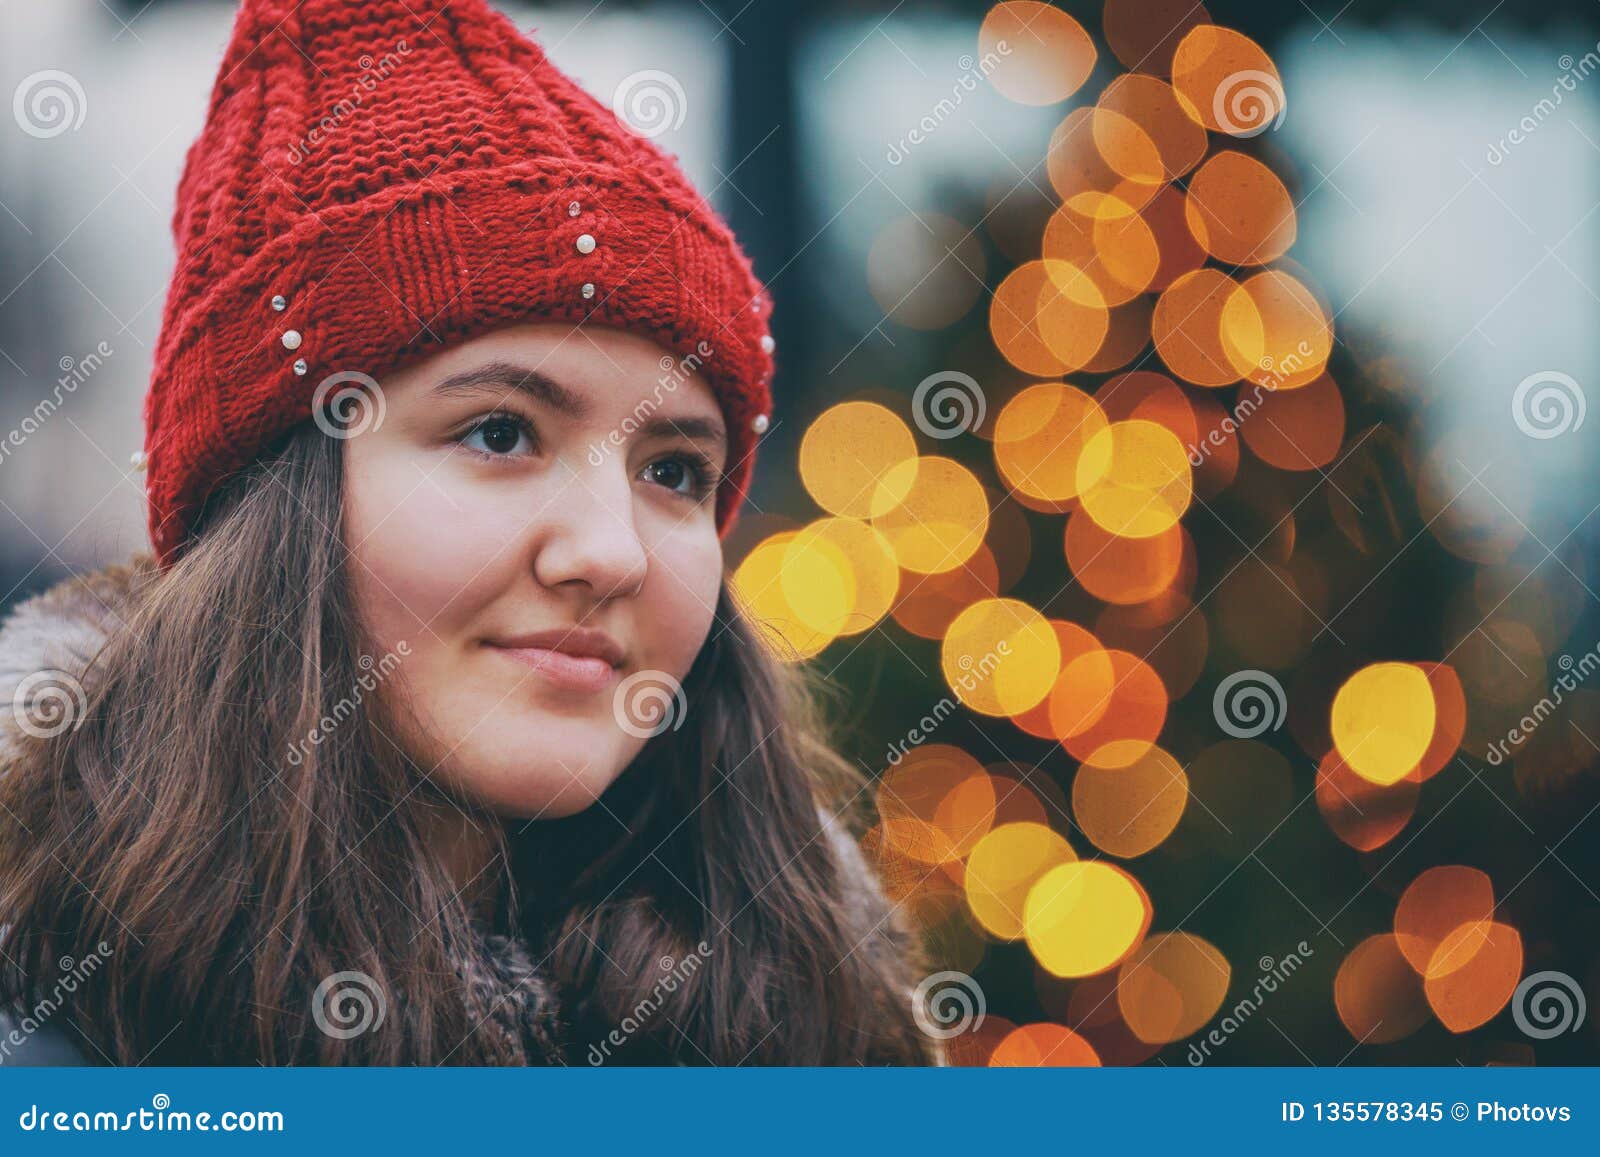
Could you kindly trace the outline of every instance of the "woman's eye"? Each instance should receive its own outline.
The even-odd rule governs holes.
[[[681,457],[670,457],[648,464],[641,473],[641,478],[688,497],[700,497],[709,490],[709,466]]]
[[[533,447],[525,424],[520,418],[504,415],[491,415],[474,426],[462,439],[463,444],[479,453],[491,456],[508,456],[518,451],[525,441],[529,450]]]

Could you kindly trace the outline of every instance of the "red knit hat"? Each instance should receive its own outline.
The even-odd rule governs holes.
[[[729,429],[728,467],[715,506],[719,533],[726,536],[747,488],[755,444],[768,424],[771,369],[770,302],[733,236],[672,161],[577,86],[484,0],[243,0],[212,94],[206,124],[188,152],[172,222],[179,259],[168,293],[145,415],[150,531],[161,564],[175,560],[208,495],[311,414],[318,384],[335,374],[380,374],[452,343],[516,320],[534,318],[609,324],[645,335],[697,364],[717,395]]]

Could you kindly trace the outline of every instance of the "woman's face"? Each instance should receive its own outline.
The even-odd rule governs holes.
[[[692,359],[678,359],[646,338],[610,329],[530,322],[456,345],[381,380],[381,419],[345,430],[345,535],[352,554],[350,571],[360,612],[380,651],[400,658],[382,684],[406,734],[394,738],[442,785],[510,817],[557,817],[583,810],[611,784],[663,722],[655,712],[685,677],[710,630],[722,573],[722,553],[715,523],[715,482],[725,467],[726,437],[719,407]]]

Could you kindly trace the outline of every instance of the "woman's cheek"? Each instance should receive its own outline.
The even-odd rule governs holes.
[[[377,612],[370,621],[374,629],[398,626],[400,630],[450,636],[450,616],[472,615],[480,600],[472,597],[475,586],[489,591],[500,578],[494,562],[513,545],[502,524],[494,533],[495,515],[478,496],[465,494],[444,469],[424,480],[413,464],[410,470],[371,470],[352,491],[350,527],[358,585],[365,588],[363,601]]]
[[[723,558],[721,544],[712,527],[703,532],[670,535],[652,548],[650,572],[637,620],[655,633],[651,649],[660,656],[653,665],[683,679],[712,630],[722,576]]]

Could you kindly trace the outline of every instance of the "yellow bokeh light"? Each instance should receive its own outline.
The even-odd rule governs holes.
[[[1189,30],[1177,46],[1172,59],[1172,83],[1178,100],[1193,118],[1212,130],[1242,136],[1255,136],[1274,124],[1284,113],[1286,104],[1284,89],[1276,67],[1266,52],[1253,40],[1234,30],[1204,23]]]
[[[1096,281],[1077,265],[1066,261],[1047,259],[1042,261],[1046,277],[1040,286],[1035,302],[1034,325],[1046,348],[1069,370],[1075,370],[1087,364],[1099,350],[1110,326],[1106,295]]]
[[[1050,1023],[1020,1025],[1000,1040],[990,1055],[988,1063],[990,1067],[1099,1067],[1101,1062],[1092,1045],[1080,1035],[1061,1025]]]
[[[917,451],[914,436],[904,422],[890,410],[875,403],[855,401],[833,406],[814,421],[802,439],[798,464],[802,482],[817,504],[834,515],[864,519],[885,513],[904,497],[904,491],[884,484],[885,475],[902,463],[915,459]],[[909,490],[915,478],[915,472],[898,474],[899,486]]]
[[[996,346],[1009,361],[1024,372],[1041,378],[1072,372],[1086,365],[1096,355],[1109,329],[1109,315],[1103,293],[1079,267],[1068,261],[1031,260],[1017,267],[996,288],[990,306],[990,330]]]
[[[1106,160],[1126,177],[1143,180],[1170,181],[1182,176],[1201,160],[1208,146],[1205,129],[1189,115],[1170,86],[1156,77],[1131,71],[1114,78],[1106,87],[1097,101],[1094,125],[1097,141]],[[1142,170],[1131,171],[1118,167],[1116,151],[1110,147],[1115,142],[1099,140],[1104,132],[1102,117],[1108,112],[1119,114],[1137,125],[1155,148],[1162,169],[1153,173]]]
[[[1100,104],[1093,111],[1091,126],[1094,143],[1102,158],[1111,169],[1121,177],[1136,184],[1154,187],[1166,180],[1166,169],[1157,145],[1144,128],[1128,116]]]
[[[999,472],[1011,489],[1047,502],[1067,502],[1079,495],[1078,463],[1085,445],[1109,424],[1102,410],[1090,395],[1062,383],[1043,383],[1025,389],[1006,404],[997,419],[994,431],[994,451]]]
[[[800,532],[786,542],[779,578],[785,603],[804,624],[820,634],[835,638],[841,633],[856,601],[855,575],[849,559],[836,543],[819,534]]]
[[[1332,351],[1333,328],[1323,307],[1306,287],[1290,275],[1274,270],[1253,275],[1232,292],[1224,305],[1220,323],[1221,342],[1228,359],[1244,378],[1275,390],[1292,390],[1309,384],[1321,377]]]
[[[1426,977],[1434,963],[1450,969],[1463,962],[1459,949],[1473,945],[1457,939],[1450,954],[1439,954],[1438,949],[1451,934],[1463,926],[1479,925],[1491,919],[1496,906],[1492,880],[1487,873],[1467,865],[1437,865],[1422,872],[1405,890],[1396,907],[1394,925],[1397,945],[1415,971]]]
[[[954,695],[970,709],[992,716],[1008,716],[1027,710],[1048,695],[1060,669],[1061,653],[1056,631],[1041,613],[1016,599],[984,599],[963,610],[951,624],[941,648],[941,666]]]
[[[1453,957],[1464,962],[1455,967],[1431,963],[1423,986],[1429,1005],[1445,1028],[1454,1033],[1463,1033],[1484,1024],[1500,1012],[1510,1000],[1523,974],[1524,952],[1521,936],[1515,927],[1499,922],[1486,920],[1464,925],[1447,936],[1435,955]]]
[[[835,634],[808,621],[806,614],[816,616],[827,598],[837,598],[837,592],[809,605],[804,615],[788,601],[788,584],[785,580],[789,546],[797,536],[795,532],[785,532],[768,538],[751,551],[736,570],[731,581],[733,593],[763,640],[781,660],[791,662],[806,659],[820,652],[835,638]],[[838,583],[838,573],[825,553],[812,552],[807,559],[808,567]]]
[[[1151,935],[1120,967],[1117,988],[1118,1009],[1135,1035],[1147,1043],[1166,1044],[1191,1035],[1204,1026],[1223,1004],[1232,971],[1224,955],[1208,941],[1188,933],[1177,931]]]
[[[988,79],[1001,94],[1018,103],[1034,105],[1054,104],[1072,95],[1088,79],[1098,55],[1094,43],[1082,25],[1065,11],[1037,0],[1005,0],[989,10],[980,27],[979,47],[986,60],[997,62]]]
[[[1340,964],[1334,982],[1334,1003],[1340,1019],[1355,1040],[1367,1044],[1384,1044],[1402,1039],[1414,1032],[1428,1019],[1429,1009],[1423,991],[1422,981],[1408,965],[1392,934],[1372,935],[1354,947]]]
[[[1167,428],[1155,422],[1139,419],[1112,423],[1089,440],[1078,460],[1077,477],[1084,511],[1109,533],[1134,538],[1150,537],[1168,531],[1186,511],[1192,498],[1192,473],[1187,454],[1180,440]]]
[[[1178,761],[1159,747],[1153,746],[1128,764],[1102,765],[1092,758],[1081,765],[1072,785],[1073,816],[1087,838],[1103,851],[1124,858],[1140,855],[1158,846],[1178,824],[1188,800],[1188,780]]]
[[[990,934],[1000,939],[1015,940],[1024,936],[1024,905],[1032,885],[1045,873],[1076,858],[1066,839],[1049,827],[1037,822],[1013,822],[996,826],[976,843],[967,859],[964,886],[969,907],[975,919]]]
[[[1331,715],[1331,730],[1336,749],[1351,769],[1369,781],[1382,785],[1396,783],[1417,766],[1432,741],[1436,716],[1435,700],[1426,673],[1411,663],[1385,662],[1366,666],[1348,678],[1334,699]]]
[[[1081,212],[1069,205],[1059,208],[1047,222],[1042,248],[1047,274],[1063,281],[1062,290],[1079,295],[1077,304],[1088,309],[1124,304],[1146,290],[1159,269],[1160,253],[1155,236],[1144,218],[1118,199],[1107,196],[1093,213]],[[1093,283],[1094,292],[1076,289],[1074,279],[1081,276]]]
[[[1298,233],[1293,201],[1283,183],[1269,167],[1238,151],[1226,150],[1213,155],[1190,178],[1185,205],[1186,219],[1194,238],[1217,259],[1229,265],[1259,265],[1277,259],[1291,247]]]
[[[997,802],[994,782],[974,757],[959,748],[942,744],[925,744],[911,749],[884,771],[877,784],[877,806],[886,842],[903,855],[921,862],[942,863],[966,857],[994,824]]]
[[[1232,362],[1221,336],[1222,315],[1238,287],[1234,280],[1219,270],[1204,267],[1179,276],[1164,290],[1155,307],[1152,318],[1152,339],[1163,361],[1173,374],[1196,385],[1218,387],[1240,380],[1241,372]]]
[[[872,522],[889,544],[900,566],[921,574],[943,573],[962,564],[978,550],[989,527],[989,506],[982,484],[971,471],[948,457],[928,457],[904,461],[889,470],[879,483],[880,499],[873,504],[887,510]]]
[[[1087,977],[1115,966],[1139,945],[1149,925],[1152,910],[1144,889],[1126,872],[1103,861],[1076,861],[1054,867],[1039,878],[1028,892],[1023,915],[1026,940],[1038,963],[1053,975],[1064,977]]]
[[[783,576],[785,597],[807,623],[817,629],[837,635],[854,635],[868,630],[887,616],[899,589],[900,571],[892,549],[883,535],[868,523],[849,518],[825,518],[808,525],[790,541]]]
[[[1047,173],[1062,205],[1091,218],[1105,212],[1123,213],[1143,207],[1166,185],[1160,174],[1158,148],[1137,123],[1117,113],[1080,107],[1067,114],[1052,133],[1047,156]],[[1151,180],[1129,178],[1114,168],[1108,159],[1107,152],[1126,165],[1129,158],[1148,157],[1144,165]]]

